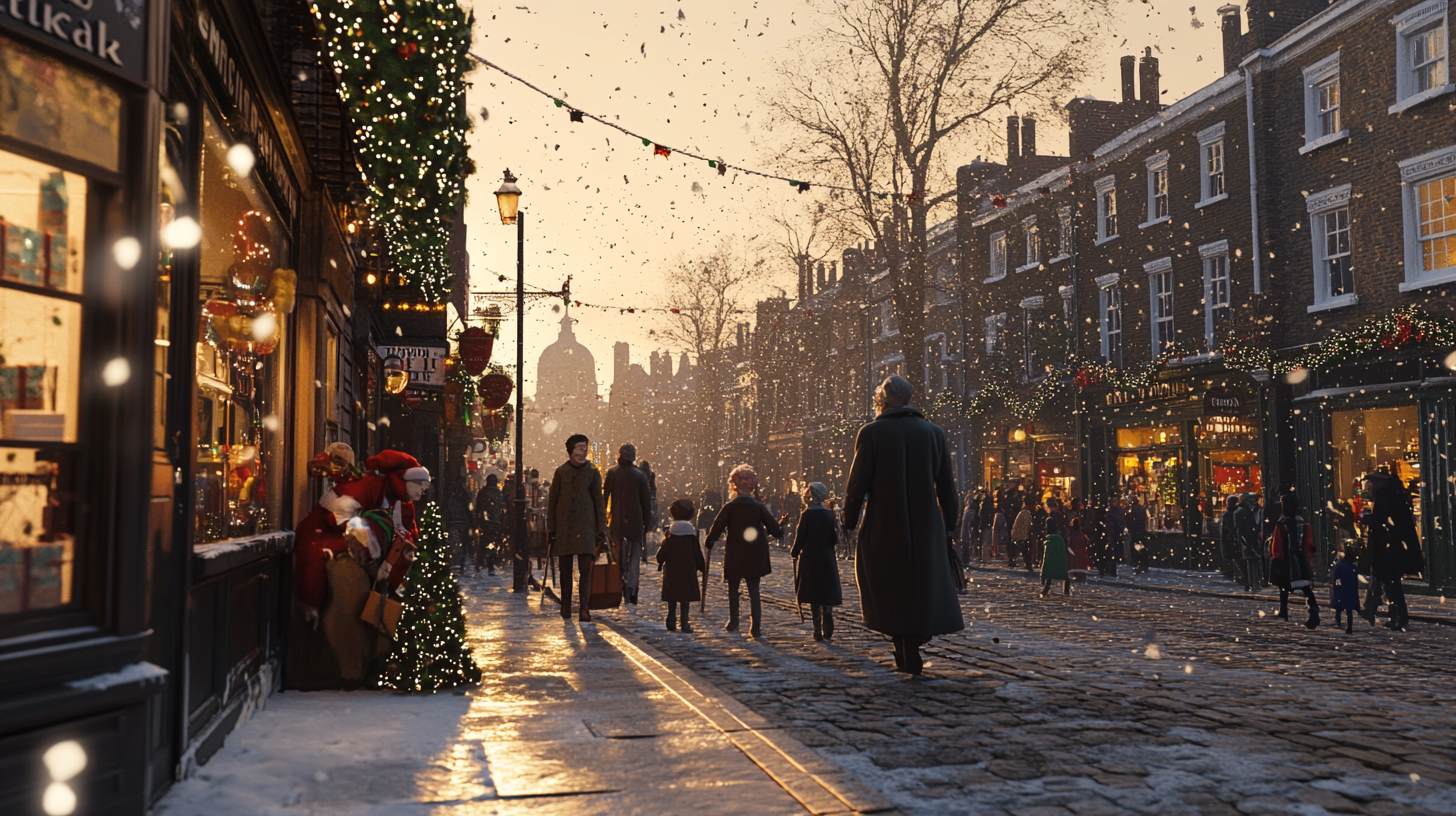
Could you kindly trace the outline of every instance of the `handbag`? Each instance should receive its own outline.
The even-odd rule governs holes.
[[[392,640],[396,637],[397,625],[402,613],[402,603],[390,595],[380,587],[372,589],[360,615],[360,619],[378,628]]]
[[[592,571],[591,592],[588,601],[588,609],[606,609],[619,607],[622,599],[623,587],[620,563],[613,557],[610,546],[598,555]]]
[[[948,537],[947,544],[950,570],[957,592],[965,592],[967,585],[965,573],[965,568],[951,540]]]

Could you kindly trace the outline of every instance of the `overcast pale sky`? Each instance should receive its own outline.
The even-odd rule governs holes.
[[[467,213],[474,290],[514,289],[516,254],[515,229],[500,225],[493,194],[508,166],[518,178],[527,211],[526,282],[554,290],[571,274],[573,298],[602,308],[572,308],[577,337],[595,356],[601,392],[610,387],[613,343],[631,342],[633,361],[645,363],[650,351],[665,347],[654,334],[663,317],[640,309],[656,304],[663,268],[680,253],[707,252],[724,236],[752,237],[772,231],[765,214],[804,203],[821,192],[798,193],[786,184],[735,174],[720,177],[703,162],[674,155],[664,160],[640,142],[595,122],[570,123],[568,112],[491,68],[474,70],[469,103],[475,125],[468,142],[479,172],[470,179]],[[777,87],[773,64],[815,33],[818,13],[806,0],[685,0],[669,3],[646,0],[507,0],[477,3],[474,52],[585,110],[664,144],[772,173],[777,136],[767,126],[762,93]],[[1160,61],[1167,104],[1218,78],[1222,64],[1216,3],[1116,0],[1117,19],[1080,93],[1112,99],[1119,93],[1119,56],[1153,46]],[[558,335],[560,316],[544,303],[528,310],[526,328],[527,394],[534,393],[535,359]],[[1065,130],[1060,123],[1040,122],[1039,153],[1067,154]],[[507,320],[494,359],[513,363],[515,324]],[[984,144],[962,156],[945,156],[949,167],[969,162],[977,152],[1004,159],[1004,145]],[[791,274],[775,286],[794,289]]]

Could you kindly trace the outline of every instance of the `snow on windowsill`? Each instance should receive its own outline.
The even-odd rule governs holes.
[[[1163,223],[1171,221],[1171,216],[1169,215],[1139,224],[1139,229],[1145,229]]]
[[[1064,253],[1053,257],[1047,262],[1050,264],[1056,264],[1067,260],[1071,258],[1070,253]]]
[[[1456,91],[1456,84],[1449,83],[1442,86],[1435,87],[1408,97],[1391,106],[1387,110],[1388,114],[1397,114],[1430,100]]]
[[[1097,246],[1117,240],[1121,236],[1117,235],[1114,235],[1099,239],[1094,242],[1094,246]]]
[[[1007,275],[1003,274],[990,277],[983,280],[983,283],[988,283],[986,284],[997,282],[1005,279]]]
[[[1313,313],[1331,310],[1356,305],[1360,302],[1358,294],[1354,293],[1350,293],[1329,298],[1313,305],[1307,307],[1307,313]]]
[[[1197,208],[1202,208],[1218,202],[1226,200],[1229,196],[1227,192],[1225,192],[1211,198],[1199,202],[1194,206]]]
[[[1415,280],[1409,280],[1399,284],[1399,291],[1404,292],[1416,291],[1424,288],[1456,282],[1456,265],[1430,273],[1422,273],[1422,277]]]
[[[101,674],[68,683],[69,688],[84,691],[103,691],[114,687],[136,683],[162,682],[168,675],[168,671],[149,662],[142,661],[124,667],[118,671]]]
[[[1015,269],[1015,273],[1022,273],[1034,270],[1040,268],[1041,264],[1038,260],[1038,262],[1030,263],[1023,265]]]
[[[1297,151],[1303,155],[1328,145],[1348,139],[1350,134],[1348,129],[1344,129],[1335,133],[1325,135],[1308,142]]]

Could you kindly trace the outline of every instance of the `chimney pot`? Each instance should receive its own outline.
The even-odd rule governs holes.
[[[1223,52],[1224,70],[1226,74],[1236,70],[1242,56],[1240,44],[1242,39],[1241,32],[1240,8],[1236,5],[1229,4],[1223,6],[1218,9],[1221,19],[1222,46]]]

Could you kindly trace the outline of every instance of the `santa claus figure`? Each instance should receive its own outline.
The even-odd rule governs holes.
[[[375,582],[387,581],[390,591],[398,589],[415,554],[415,543],[418,533],[414,502],[420,499],[430,483],[430,474],[413,456],[394,450],[386,450],[366,460],[367,478],[380,478],[382,493],[381,507],[387,510],[387,514],[363,513],[349,523],[346,534],[355,546],[368,552],[370,558],[379,563]]]

